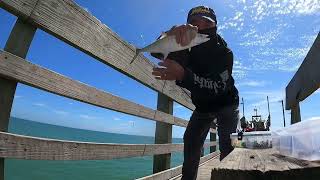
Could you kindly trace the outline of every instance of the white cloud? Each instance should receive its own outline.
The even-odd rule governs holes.
[[[310,48],[311,47],[293,48],[270,48],[264,47],[257,50],[249,55],[252,60],[252,64],[250,65],[250,69],[261,70],[278,70],[286,72],[292,72],[297,70],[301,64],[308,52]]]
[[[62,115],[67,115],[68,113],[68,112],[60,110],[53,110],[54,113]]]
[[[320,116],[314,116],[316,117],[312,117],[305,119],[308,120],[320,120]]]
[[[34,103],[31,105],[42,107],[46,107],[46,104],[42,103]]]
[[[237,85],[238,87],[243,86],[258,87],[263,87],[267,85],[271,84],[271,82],[264,81],[260,81],[251,80],[242,82],[240,81]]]
[[[79,114],[80,118],[89,120],[100,119],[97,117],[88,115],[82,114],[80,116]]]
[[[285,99],[285,91],[283,90],[284,91],[279,90],[275,91],[269,90],[271,91],[248,91],[240,92],[242,97],[244,97],[244,99],[249,101],[253,101],[252,106],[259,106],[265,104],[267,104],[267,95],[269,98],[269,102],[277,102],[283,99]]]
[[[245,77],[247,74],[247,70],[248,72],[249,68],[245,66],[238,60],[237,61],[238,57],[235,61],[234,59],[233,69],[232,73],[233,77],[237,79],[241,79]]]
[[[243,9],[247,11],[245,12],[251,13],[252,18],[256,20],[261,20],[271,15],[275,16],[282,15],[290,14],[299,16],[300,15],[306,15],[319,14],[320,12],[320,1],[318,0],[271,0],[267,2],[264,0],[256,0],[248,2],[238,1],[239,4],[244,4],[244,8]],[[251,3],[254,2],[253,4]]]
[[[257,33],[257,30],[255,28],[251,28],[247,31],[248,32],[241,37],[246,38],[253,36]]]
[[[287,4],[283,2],[278,8],[276,12],[278,14],[292,13],[304,15],[317,14],[319,14],[320,10],[320,4],[319,0],[303,0],[305,1],[297,0],[289,0],[291,1],[287,1]]]
[[[236,11],[233,17],[227,19],[223,19],[222,22],[219,23],[218,31],[221,33],[220,31],[229,29],[230,28],[234,28],[236,30],[241,31],[244,25],[244,19],[243,15],[244,13],[240,11]]]
[[[237,12],[236,13],[235,17],[233,17],[233,20],[237,20],[242,21],[244,20],[242,19],[241,18],[243,14],[244,13],[239,11]]]
[[[14,98],[16,99],[24,97],[20,95],[15,95]]]
[[[320,15],[320,0],[269,0],[271,1],[259,0],[253,1],[237,0],[236,6],[229,6],[232,10],[233,14],[229,17],[222,18],[220,25],[218,29],[223,31],[232,28],[232,31],[235,36],[231,42],[235,43],[243,49],[243,51],[234,53],[247,53],[249,57],[245,59],[250,61],[249,65],[249,69],[257,71],[262,70],[272,70],[288,72],[292,72],[297,70],[307,53],[319,30],[320,24],[319,26],[320,19],[316,17],[310,25],[309,34],[305,35],[305,33],[295,34],[297,27],[294,27],[300,22],[292,22],[291,19],[299,17],[295,16]],[[246,74],[240,69],[234,69],[235,78],[243,78]],[[237,30],[240,26],[242,31],[237,32]],[[287,47],[294,47],[292,48],[285,48]]]
[[[117,117],[113,117],[113,120],[117,121],[121,120],[121,119]]]
[[[247,73],[246,72],[246,71],[239,69],[235,69],[232,71],[232,75],[235,79],[239,80],[237,79],[241,79],[245,77]]]
[[[282,26],[278,25],[267,32],[261,32],[259,33],[255,30],[251,30],[246,34],[243,36],[246,41],[242,41],[240,44],[240,46],[265,46],[271,44],[274,40],[278,39],[278,38],[282,31]],[[250,36],[250,38],[247,37]]]
[[[314,33],[309,33],[309,35],[299,34],[288,35],[287,31],[291,29],[296,29],[295,24],[289,21],[289,17],[303,14],[306,15],[320,14],[320,1],[314,1],[310,0],[304,1],[295,0],[285,1],[276,0],[266,1],[261,0],[253,1],[248,1],[238,0],[236,5],[234,7],[228,6],[232,8],[233,12],[232,16],[222,18],[218,28],[219,31],[223,31],[231,28],[235,36],[230,43],[234,43],[244,49],[240,52],[234,52],[235,55],[246,52],[247,56],[245,62],[249,61],[247,69],[243,70],[241,65],[234,64],[233,76],[237,79],[245,78],[248,69],[256,71],[265,70],[272,70],[286,72],[293,72],[297,70],[305,57],[311,45],[315,38],[318,31],[317,27]],[[312,26],[317,26],[316,19]],[[236,32],[239,27],[243,31]],[[284,14],[289,14],[289,16],[280,16]],[[242,11],[238,11],[238,9],[243,9]],[[264,23],[264,27],[260,25]],[[240,59],[244,57],[236,57]],[[293,48],[287,48],[288,46]]]
[[[120,126],[127,127],[134,127],[135,122],[132,120],[129,121],[125,123],[121,123]]]
[[[279,97],[272,97],[274,98],[269,98],[269,103],[276,103],[276,102],[280,103],[283,98]],[[267,99],[260,101],[252,104],[252,106],[257,106],[255,107],[265,105],[267,104]]]
[[[58,110],[51,107],[44,103],[33,103],[32,105],[44,108],[48,110],[53,112],[53,113],[61,115],[66,115],[70,113],[67,112],[62,110]]]

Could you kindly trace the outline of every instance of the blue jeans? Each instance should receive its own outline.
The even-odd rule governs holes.
[[[201,152],[203,145],[213,121],[213,120],[217,118],[217,128],[219,139],[220,160],[227,156],[233,149],[231,143],[230,134],[236,131],[237,124],[239,120],[239,114],[238,105],[233,105],[222,108],[218,111],[213,113],[200,113],[195,110],[192,115],[189,122],[183,137],[184,141],[184,159],[182,171],[182,180],[195,180],[197,176],[198,168],[200,160]]]

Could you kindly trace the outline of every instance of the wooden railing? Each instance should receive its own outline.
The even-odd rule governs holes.
[[[299,102],[304,100],[314,92],[319,89],[320,85],[320,74],[319,70],[320,66],[320,32],[318,35],[303,62],[294,76],[286,88],[286,109],[289,110],[291,109],[291,124],[301,121],[300,108]]]
[[[123,40],[108,27],[71,0],[0,0],[0,7],[15,15],[18,19],[3,50],[0,50],[0,101],[1,105],[0,120],[0,172],[0,179],[4,179],[4,158],[34,159],[45,160],[103,160],[150,155],[154,155],[153,173],[156,173],[170,168],[170,153],[174,151],[183,151],[183,144],[172,144],[172,125],[186,127],[189,121],[173,116],[173,101],[177,102],[191,110],[195,109],[188,94],[172,81],[160,81],[154,78],[151,74],[153,66],[151,62],[143,56],[139,56],[133,64],[129,63],[135,52],[135,48]],[[156,121],[155,144],[113,144],[99,143],[77,142],[30,137],[7,133],[11,109],[17,83],[21,83],[59,95],[96,106]],[[120,72],[154,90],[158,92],[158,105],[156,110],[143,106],[85,84],[49,70],[25,60],[29,48],[37,28],[41,29]],[[210,147],[210,152],[214,152],[216,144],[216,130],[211,128],[210,133],[211,142],[204,145],[204,147]],[[202,158],[202,162],[214,156],[212,154]]]

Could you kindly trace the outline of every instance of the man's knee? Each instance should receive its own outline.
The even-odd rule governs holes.
[[[224,134],[220,136],[219,139],[219,147],[221,148],[219,148],[221,152],[229,153],[230,152],[234,149],[233,148],[231,144],[230,134]]]
[[[196,150],[197,147],[201,148],[201,139],[198,134],[194,133],[190,133],[186,131],[183,138],[184,144],[185,147],[193,150]]]

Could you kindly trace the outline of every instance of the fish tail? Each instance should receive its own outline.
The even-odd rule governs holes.
[[[137,57],[140,53],[141,51],[142,50],[138,48],[137,47],[136,52],[133,58],[130,63],[131,65],[133,62]]]

